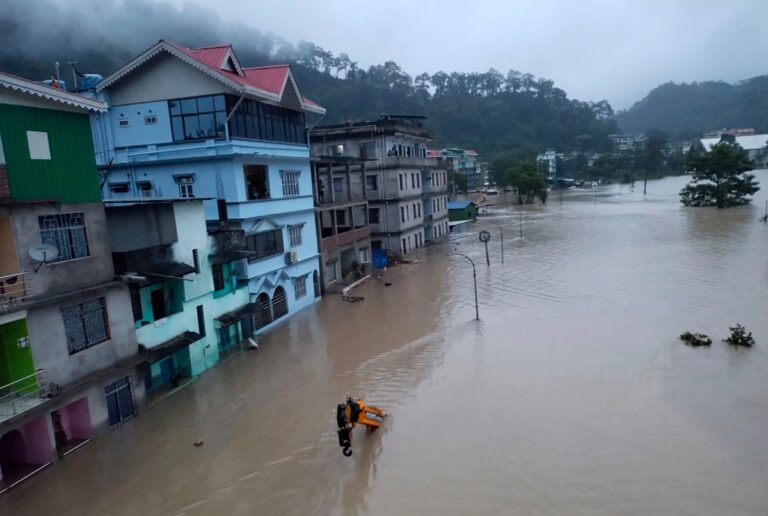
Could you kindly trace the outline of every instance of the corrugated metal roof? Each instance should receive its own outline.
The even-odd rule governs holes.
[[[474,205],[475,204],[471,201],[452,201],[448,202],[448,209],[464,209],[470,205]]]
[[[107,108],[106,104],[97,100],[70,92],[54,88],[16,76],[2,72],[0,72],[0,86],[20,92],[89,111],[105,112]]]
[[[757,134],[751,135],[735,136],[735,140],[744,150],[758,150],[766,146],[768,142],[768,134]],[[710,151],[712,146],[720,142],[722,138],[706,138],[700,140],[703,147],[708,151]]]

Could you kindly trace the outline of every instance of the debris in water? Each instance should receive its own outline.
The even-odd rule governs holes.
[[[709,346],[712,344],[712,340],[706,335],[699,333],[692,333],[687,331],[680,335],[680,339],[684,341],[688,345],[694,347]]]
[[[751,332],[747,332],[745,327],[739,324],[734,327],[729,327],[731,335],[723,341],[731,346],[740,347],[747,347],[751,348],[756,344]]]
[[[392,283],[390,282],[385,282],[384,285],[387,286],[387,287],[392,285]]]
[[[199,447],[203,446],[204,442],[205,441],[199,440],[198,440],[193,443],[193,444],[195,447]]]
[[[344,295],[343,297],[342,295],[342,300],[348,302],[353,303],[361,301],[363,301],[365,298],[361,296],[352,296]]]

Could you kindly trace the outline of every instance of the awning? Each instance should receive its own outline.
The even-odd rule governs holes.
[[[146,277],[148,281],[148,284],[154,284],[173,278],[181,278],[186,275],[196,272],[195,268],[185,263],[172,262],[166,264],[153,266],[145,270],[139,270],[136,274]]]
[[[200,334],[195,332],[188,331],[160,344],[147,349],[140,345],[140,353],[146,357],[146,362],[153,363],[166,357],[202,338]]]
[[[256,306],[254,303],[250,303],[236,310],[228,312],[216,318],[216,320],[223,326],[227,326],[232,324],[240,320],[253,314],[256,310]]]
[[[235,261],[257,255],[257,252],[242,250],[243,251],[235,250],[226,250],[209,256],[209,260],[212,265],[218,265]]]

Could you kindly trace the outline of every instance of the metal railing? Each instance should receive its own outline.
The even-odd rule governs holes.
[[[32,408],[43,402],[48,398],[49,388],[48,382],[45,379],[45,369],[39,369],[34,373],[25,377],[16,380],[6,385],[0,386],[0,419],[6,419],[14,416]]]
[[[32,297],[33,293],[30,287],[29,273],[25,272],[21,272],[9,275],[0,276],[0,312],[6,311],[13,308],[18,305],[23,303]]]

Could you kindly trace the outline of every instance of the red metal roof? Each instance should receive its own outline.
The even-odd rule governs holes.
[[[431,158],[436,157],[441,157],[442,155],[441,151],[440,150],[432,149],[428,149],[427,152],[427,157]]]
[[[280,95],[287,76],[289,71],[289,65],[279,65],[248,68],[244,69],[247,83],[259,89]]]

